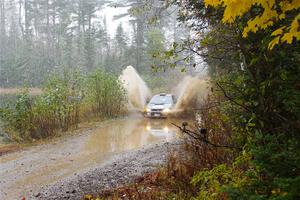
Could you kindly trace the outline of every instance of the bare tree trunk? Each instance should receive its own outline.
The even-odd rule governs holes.
[[[18,10],[19,8],[18,17],[18,22],[21,32],[23,41],[25,39],[24,28],[22,22],[22,2],[23,1],[19,0],[18,5],[19,3],[19,7]]]
[[[137,70],[140,70],[142,58],[143,49],[144,35],[144,22],[142,20],[138,19],[137,21],[136,36],[136,66]]]
[[[6,46],[6,28],[5,24],[6,26],[5,11],[5,5],[4,0],[0,0],[0,43],[1,41],[0,48],[0,52],[1,58],[0,56],[1,62],[2,63],[4,59],[5,48]]]
[[[5,5],[4,0],[0,0],[0,72],[2,75],[2,69],[4,65],[5,54],[6,50],[6,33],[5,22],[6,24],[5,17]],[[8,78],[7,77],[3,79],[5,80],[6,78],[6,82],[8,82]],[[1,79],[3,78],[1,75]],[[0,80],[1,82],[3,81],[1,80]]]
[[[33,19],[34,23],[34,34],[37,39],[39,36],[39,22],[40,24],[39,14],[38,9],[39,11],[38,3],[37,1],[33,1],[34,13],[34,21]]]
[[[29,15],[30,9],[30,1],[28,0],[24,0],[24,13],[25,19],[24,17],[25,25],[25,32],[24,36],[25,42],[24,55],[24,63],[25,67],[24,72],[24,81],[27,83],[33,82],[33,79],[31,79],[31,72],[35,70],[32,67],[32,42],[30,26],[31,24],[30,13]]]
[[[50,5],[49,0],[46,0],[46,31],[47,37],[46,35],[47,39],[46,38],[47,42],[47,48],[46,53],[47,51],[47,58],[49,62],[50,56],[50,47],[51,43],[50,38]]]
[[[53,50],[54,52],[53,53],[56,64],[60,59],[61,55],[59,52],[59,39],[58,34],[56,30],[56,1],[54,0],[52,2],[53,7],[52,5],[52,36]]]
[[[27,45],[29,44],[30,32],[30,28],[29,30],[30,25],[29,12],[29,4],[28,0],[24,0],[24,5],[25,19],[24,17],[25,23],[25,39],[27,43]]]

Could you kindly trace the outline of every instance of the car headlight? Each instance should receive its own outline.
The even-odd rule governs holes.
[[[166,108],[162,111],[166,113],[170,112],[170,109],[169,108]]]
[[[150,112],[152,110],[149,108],[145,108],[146,113],[147,112]]]

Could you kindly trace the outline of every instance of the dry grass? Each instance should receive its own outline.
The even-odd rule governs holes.
[[[14,144],[2,144],[4,145],[0,145],[0,156],[1,156],[8,153],[14,152],[18,150],[19,150],[20,147],[18,145]]]
[[[193,174],[196,169],[187,162],[182,162],[175,156],[170,156],[168,166],[151,173],[147,173],[140,177],[135,180],[133,184],[129,185],[122,186],[116,189],[103,191],[98,197],[93,197],[87,194],[84,198],[85,200],[106,199],[114,200],[121,199],[129,199],[136,200],[141,199],[145,200],[160,199],[167,199],[173,194],[175,194],[182,199],[186,199],[197,191],[189,184],[189,179]]]
[[[188,152],[183,156],[171,155],[167,164],[165,167],[151,173],[147,173],[142,176],[137,178],[131,185],[125,185],[115,189],[104,191],[96,197],[94,197],[87,195],[83,198],[86,200],[107,199],[114,200],[120,199],[129,200],[134,200],[175,199],[189,199],[197,194],[198,191],[196,187],[191,184],[190,181],[195,172],[205,168],[209,168],[218,163],[224,161],[224,157],[226,160],[226,155],[225,151],[220,151],[213,148],[205,147],[205,145],[201,148],[197,147],[197,148],[189,143],[187,143],[182,146],[183,151],[185,148]]]
[[[24,88],[0,88],[0,95],[5,95],[9,94],[10,95],[23,93],[21,92],[24,91]],[[29,88],[29,94],[35,96],[33,95],[38,95],[42,94],[42,89],[40,88]]]

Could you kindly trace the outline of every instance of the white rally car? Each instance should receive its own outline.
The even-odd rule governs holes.
[[[169,94],[162,93],[160,94],[154,95],[147,105],[144,113],[146,117],[161,118],[166,118],[171,111],[175,104],[175,100],[173,95]]]

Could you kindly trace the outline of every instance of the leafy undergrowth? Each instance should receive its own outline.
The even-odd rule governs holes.
[[[207,150],[208,152],[202,156],[202,160],[196,156],[200,151],[190,144],[186,143],[182,148],[187,151],[185,155],[189,157],[180,157],[174,154],[169,156],[169,160],[166,166],[154,172],[144,174],[143,176],[137,178],[132,184],[119,187],[119,188],[104,191],[97,196],[87,195],[83,198],[86,200],[96,200],[109,199],[113,200],[120,199],[141,199],[145,200],[160,199],[190,199],[198,194],[200,186],[192,181],[197,172],[207,168],[213,163],[217,163],[221,159],[227,157],[224,153],[216,149],[203,146],[203,150]]]

